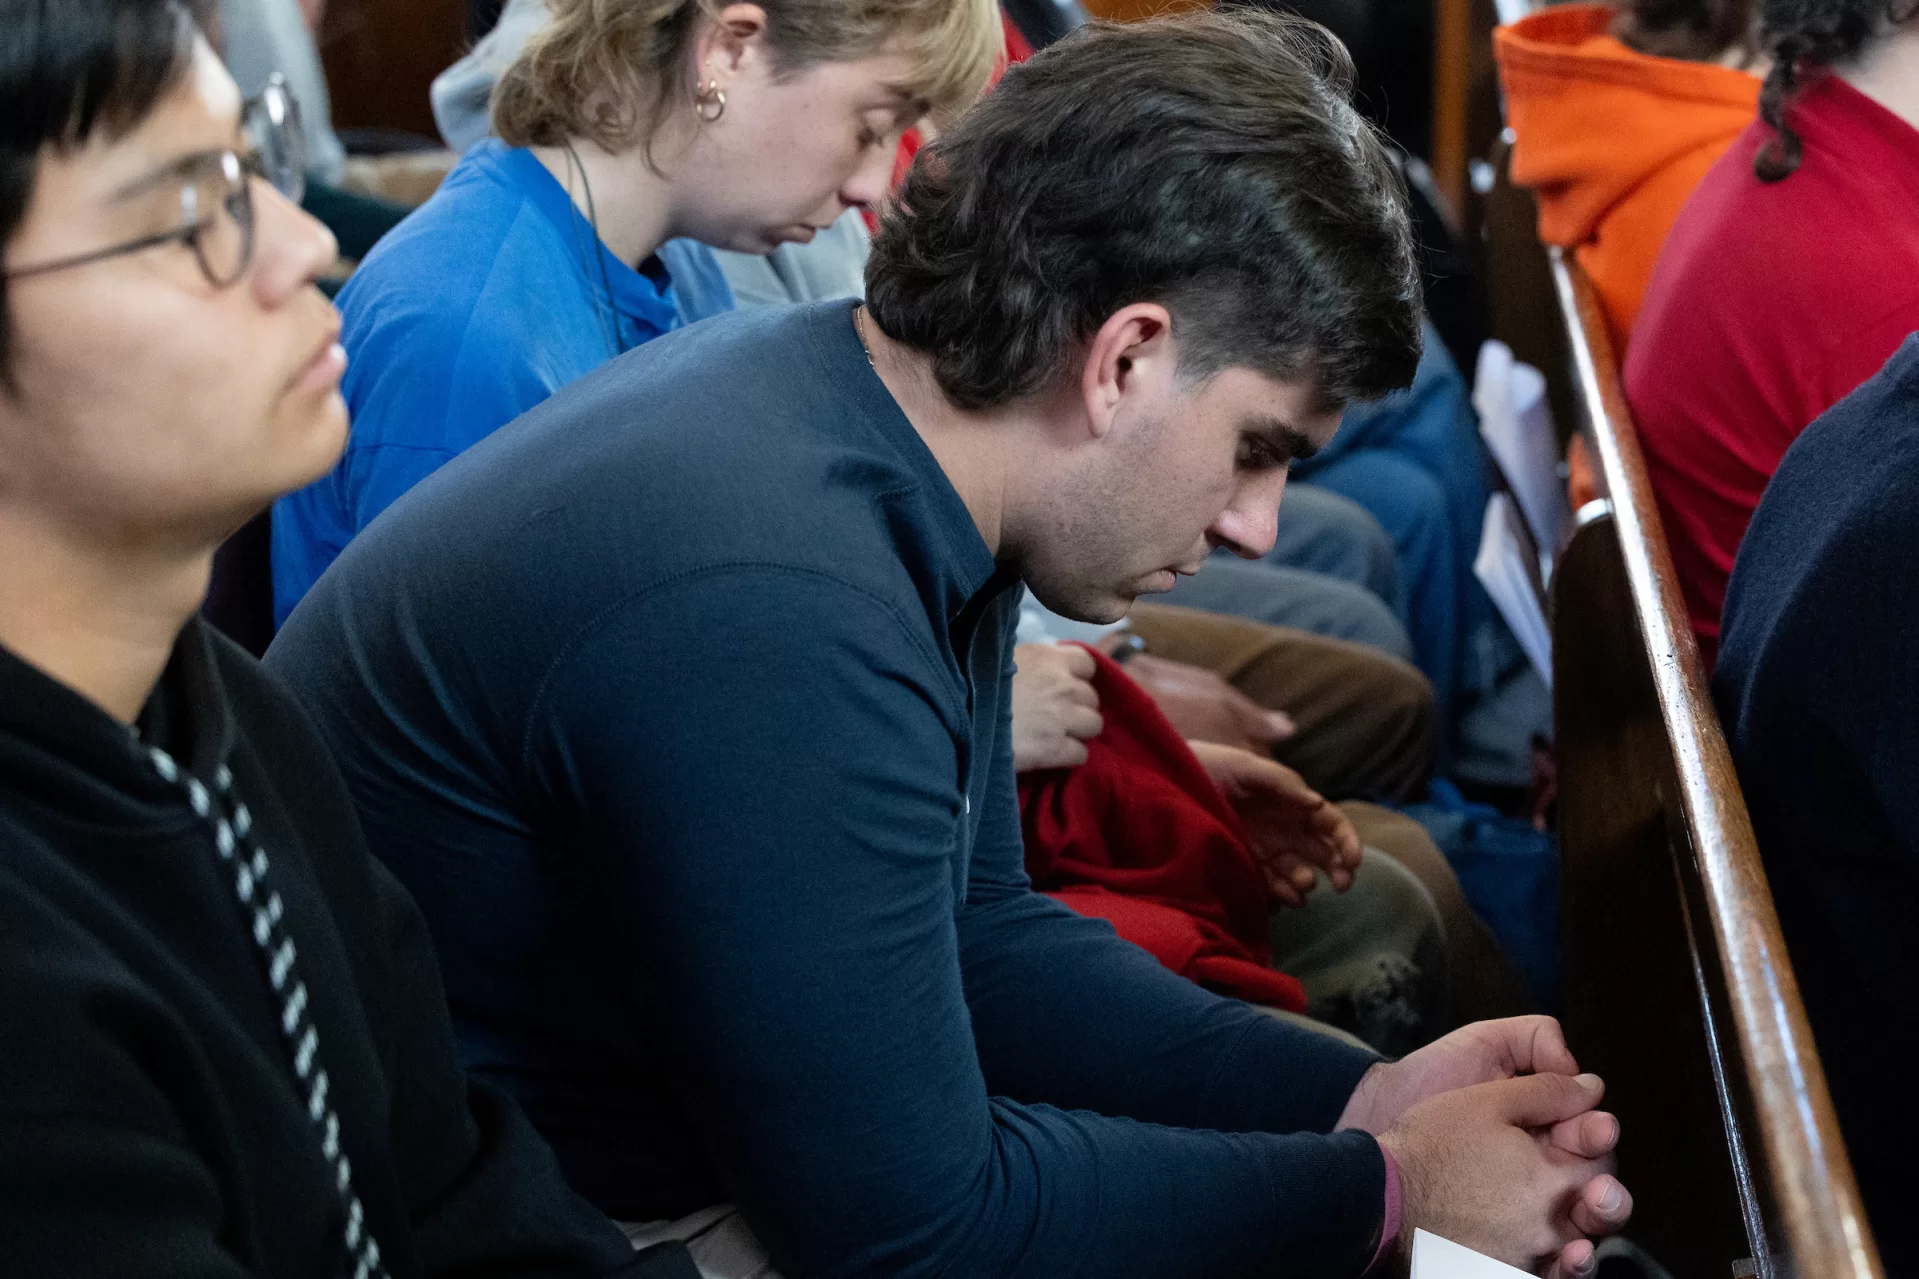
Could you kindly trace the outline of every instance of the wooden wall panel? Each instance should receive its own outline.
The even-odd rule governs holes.
[[[430,81],[465,50],[465,0],[330,0],[319,39],[337,129],[389,127],[437,139],[429,98]]]

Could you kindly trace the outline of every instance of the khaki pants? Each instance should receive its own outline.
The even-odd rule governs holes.
[[[1374,805],[1352,802],[1339,805],[1352,821],[1366,849],[1359,873],[1346,893],[1335,893],[1322,875],[1304,909],[1281,909],[1271,916],[1268,933],[1275,967],[1298,978],[1307,993],[1309,1017],[1351,1034],[1388,1056],[1401,1056],[1465,1022],[1517,1015],[1531,1010],[1524,985],[1490,933],[1466,903],[1451,868],[1423,828],[1409,818]]]
[[[1419,880],[1433,903],[1442,927],[1451,970],[1452,1021],[1457,1024],[1524,1014],[1534,1010],[1525,984],[1488,929],[1467,903],[1453,870],[1424,828],[1405,815],[1366,802],[1340,803],[1366,848],[1381,850]]]
[[[1405,1055],[1454,1027],[1453,967],[1448,933],[1433,897],[1418,876],[1376,846],[1368,845],[1353,881],[1345,893],[1335,892],[1322,875],[1303,908],[1279,908],[1269,918],[1269,937],[1274,967],[1299,979],[1308,999],[1306,1016],[1351,1035],[1388,1057]]]
[[[1299,731],[1274,751],[1275,758],[1298,771],[1311,786],[1334,799],[1378,799],[1393,803],[1414,797],[1422,788],[1432,767],[1436,728],[1432,687],[1415,667],[1368,646],[1189,608],[1138,602],[1129,615],[1132,628],[1155,655],[1214,671],[1258,704],[1290,715]]]

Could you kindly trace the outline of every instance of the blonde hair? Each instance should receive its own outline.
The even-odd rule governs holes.
[[[694,107],[696,90],[689,55],[705,23],[716,19],[722,0],[548,0],[550,19],[497,81],[492,100],[493,130],[510,145],[558,145],[570,137],[584,137],[610,152],[640,146],[650,165],[653,136],[674,112]],[[780,74],[793,74],[825,61],[852,61],[890,51],[904,55],[913,69],[898,87],[938,121],[950,119],[980,95],[1003,43],[997,0],[758,0],[768,19],[764,37]]]

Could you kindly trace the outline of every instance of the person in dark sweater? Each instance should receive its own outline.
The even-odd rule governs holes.
[[[1424,1226],[1511,1261],[1579,1275],[1630,1201],[1605,1168],[1617,1128],[1548,1019],[1479,1023],[1395,1063],[1186,983],[1110,930],[1034,893],[1026,878],[1007,720],[1017,582],[1071,618],[1108,622],[1222,546],[1253,557],[1269,548],[1287,462],[1330,437],[1343,402],[1409,382],[1419,353],[1418,287],[1402,194],[1381,142],[1344,101],[1350,67],[1326,33],[1295,18],[1193,15],[1172,23],[1082,29],[1023,65],[919,158],[875,243],[866,307],[848,301],[720,317],[665,335],[588,375],[434,473],[355,539],[288,619],[266,662],[293,685],[341,763],[375,850],[414,890],[437,940],[466,1062],[522,1099],[577,1188],[642,1239],[691,1235],[707,1275],[1358,1275]]]
[[[695,1272],[682,1247],[642,1255],[563,1182],[552,1154],[509,1099],[462,1076],[424,923],[403,888],[369,856],[347,793],[312,725],[286,690],[194,615],[224,533],[333,462],[345,435],[336,316],[311,282],[334,259],[333,237],[296,207],[298,169],[262,181],[242,141],[238,92],[179,0],[0,0],[0,732],[0,1273],[10,1276],[535,1277],[684,1279]],[[259,155],[296,155],[293,133],[249,112]]]
[[[1849,1153],[1879,1239],[1895,1240],[1907,1219],[1910,1152],[1919,1141],[1919,1106],[1910,1094],[1909,1071],[1919,1052],[1919,1023],[1909,1014],[1919,979],[1919,627],[1913,565],[1919,562],[1919,337],[1908,337],[1883,370],[1815,421],[1788,449],[1752,519],[1730,577],[1714,690]],[[1900,1248],[1886,1249],[1888,1273],[1919,1273]]]

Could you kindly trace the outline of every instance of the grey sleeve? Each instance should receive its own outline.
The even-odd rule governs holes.
[[[220,7],[225,62],[244,96],[259,94],[272,72],[282,73],[300,107],[308,154],[308,173],[322,181],[338,184],[346,154],[332,127],[330,101],[317,47],[295,0],[222,0]]]
[[[549,17],[544,0],[510,0],[496,25],[470,52],[435,78],[430,93],[435,120],[448,147],[462,153],[491,133],[490,100],[495,83]]]

